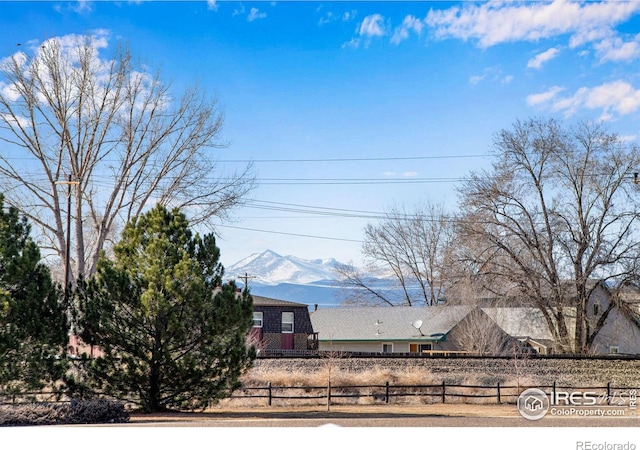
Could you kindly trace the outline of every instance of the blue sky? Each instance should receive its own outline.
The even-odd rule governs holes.
[[[233,221],[219,224],[223,263],[228,266],[242,258],[267,249],[307,259],[332,258],[359,263],[363,227],[395,204],[412,206],[431,199],[455,208],[457,183],[471,171],[489,167],[492,135],[517,120],[532,117],[555,117],[570,123],[580,120],[604,120],[612,131],[638,143],[640,128],[640,2],[352,2],[170,2],[87,2],[0,2],[0,58],[11,55],[21,44],[74,34],[101,33],[110,48],[125,41],[137,57],[179,89],[195,83],[218,96],[226,114],[222,137],[230,145],[215,156],[226,171],[253,161],[259,185],[249,196],[250,204],[233,212]]]

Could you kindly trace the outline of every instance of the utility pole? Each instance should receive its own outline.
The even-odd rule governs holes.
[[[68,185],[67,202],[67,219],[66,232],[65,265],[64,284],[64,288],[65,300],[67,296],[68,287],[70,276],[70,236],[71,214],[71,186],[80,184],[78,181],[72,181],[70,174],[68,177],[68,181],[56,181],[56,184],[64,185]]]
[[[249,280],[255,278],[255,276],[249,276],[245,271],[245,275],[243,276],[239,276],[238,278],[244,281],[245,289],[246,290],[248,290],[248,284]]]

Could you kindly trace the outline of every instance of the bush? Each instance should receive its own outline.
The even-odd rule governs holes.
[[[68,403],[32,403],[5,405],[0,405],[0,426],[54,425],[83,424],[116,423],[125,423],[129,421],[129,414],[125,409],[123,403],[104,399],[92,399],[86,400],[72,401]]]

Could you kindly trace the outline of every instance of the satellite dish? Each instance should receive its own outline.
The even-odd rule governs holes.
[[[424,335],[421,330],[421,325],[422,327],[423,321],[421,320],[417,320],[412,323],[413,324],[411,325],[419,331],[421,336],[425,336]]]

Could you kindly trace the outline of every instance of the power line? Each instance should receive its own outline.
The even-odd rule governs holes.
[[[405,178],[401,179],[369,178],[256,178],[256,183],[260,185],[368,185],[407,184],[448,183],[455,183],[464,181],[468,179],[467,177],[428,177],[424,178]],[[101,175],[93,174],[91,183],[95,186],[103,186],[107,187],[111,186],[113,178],[106,175]],[[31,177],[31,182],[36,182],[39,177],[41,182],[49,181],[40,173],[24,171],[20,173],[24,177]],[[224,177],[210,177],[211,182],[232,182],[236,178]],[[171,175],[167,175],[162,179],[169,181],[179,178]]]
[[[227,159],[215,160],[219,163],[305,163],[328,162],[365,162],[369,161],[373,162],[382,161],[400,161],[423,160],[454,159],[467,159],[491,157],[495,155],[487,154],[470,154],[468,155],[441,155],[419,156],[408,156],[404,157],[400,156],[390,157],[363,157],[341,158],[311,158],[307,159],[303,158],[263,159]],[[3,158],[9,160],[32,160],[36,158],[30,157],[10,156]],[[117,162],[117,159],[102,159],[103,162]]]
[[[302,234],[282,232],[268,230],[264,230],[251,228],[241,227],[226,225],[216,225],[221,227],[226,228],[257,232],[273,234],[301,237],[317,239],[331,240],[338,241],[360,243],[364,241],[351,239],[322,236]]]
[[[489,154],[478,154],[474,155],[443,155],[421,156],[397,157],[351,158],[329,158],[307,159],[261,159],[245,160],[241,159],[235,160],[218,160],[218,162],[233,163],[296,163],[319,162],[355,162],[378,161],[392,161],[415,160],[453,159],[483,158],[493,156]]]

